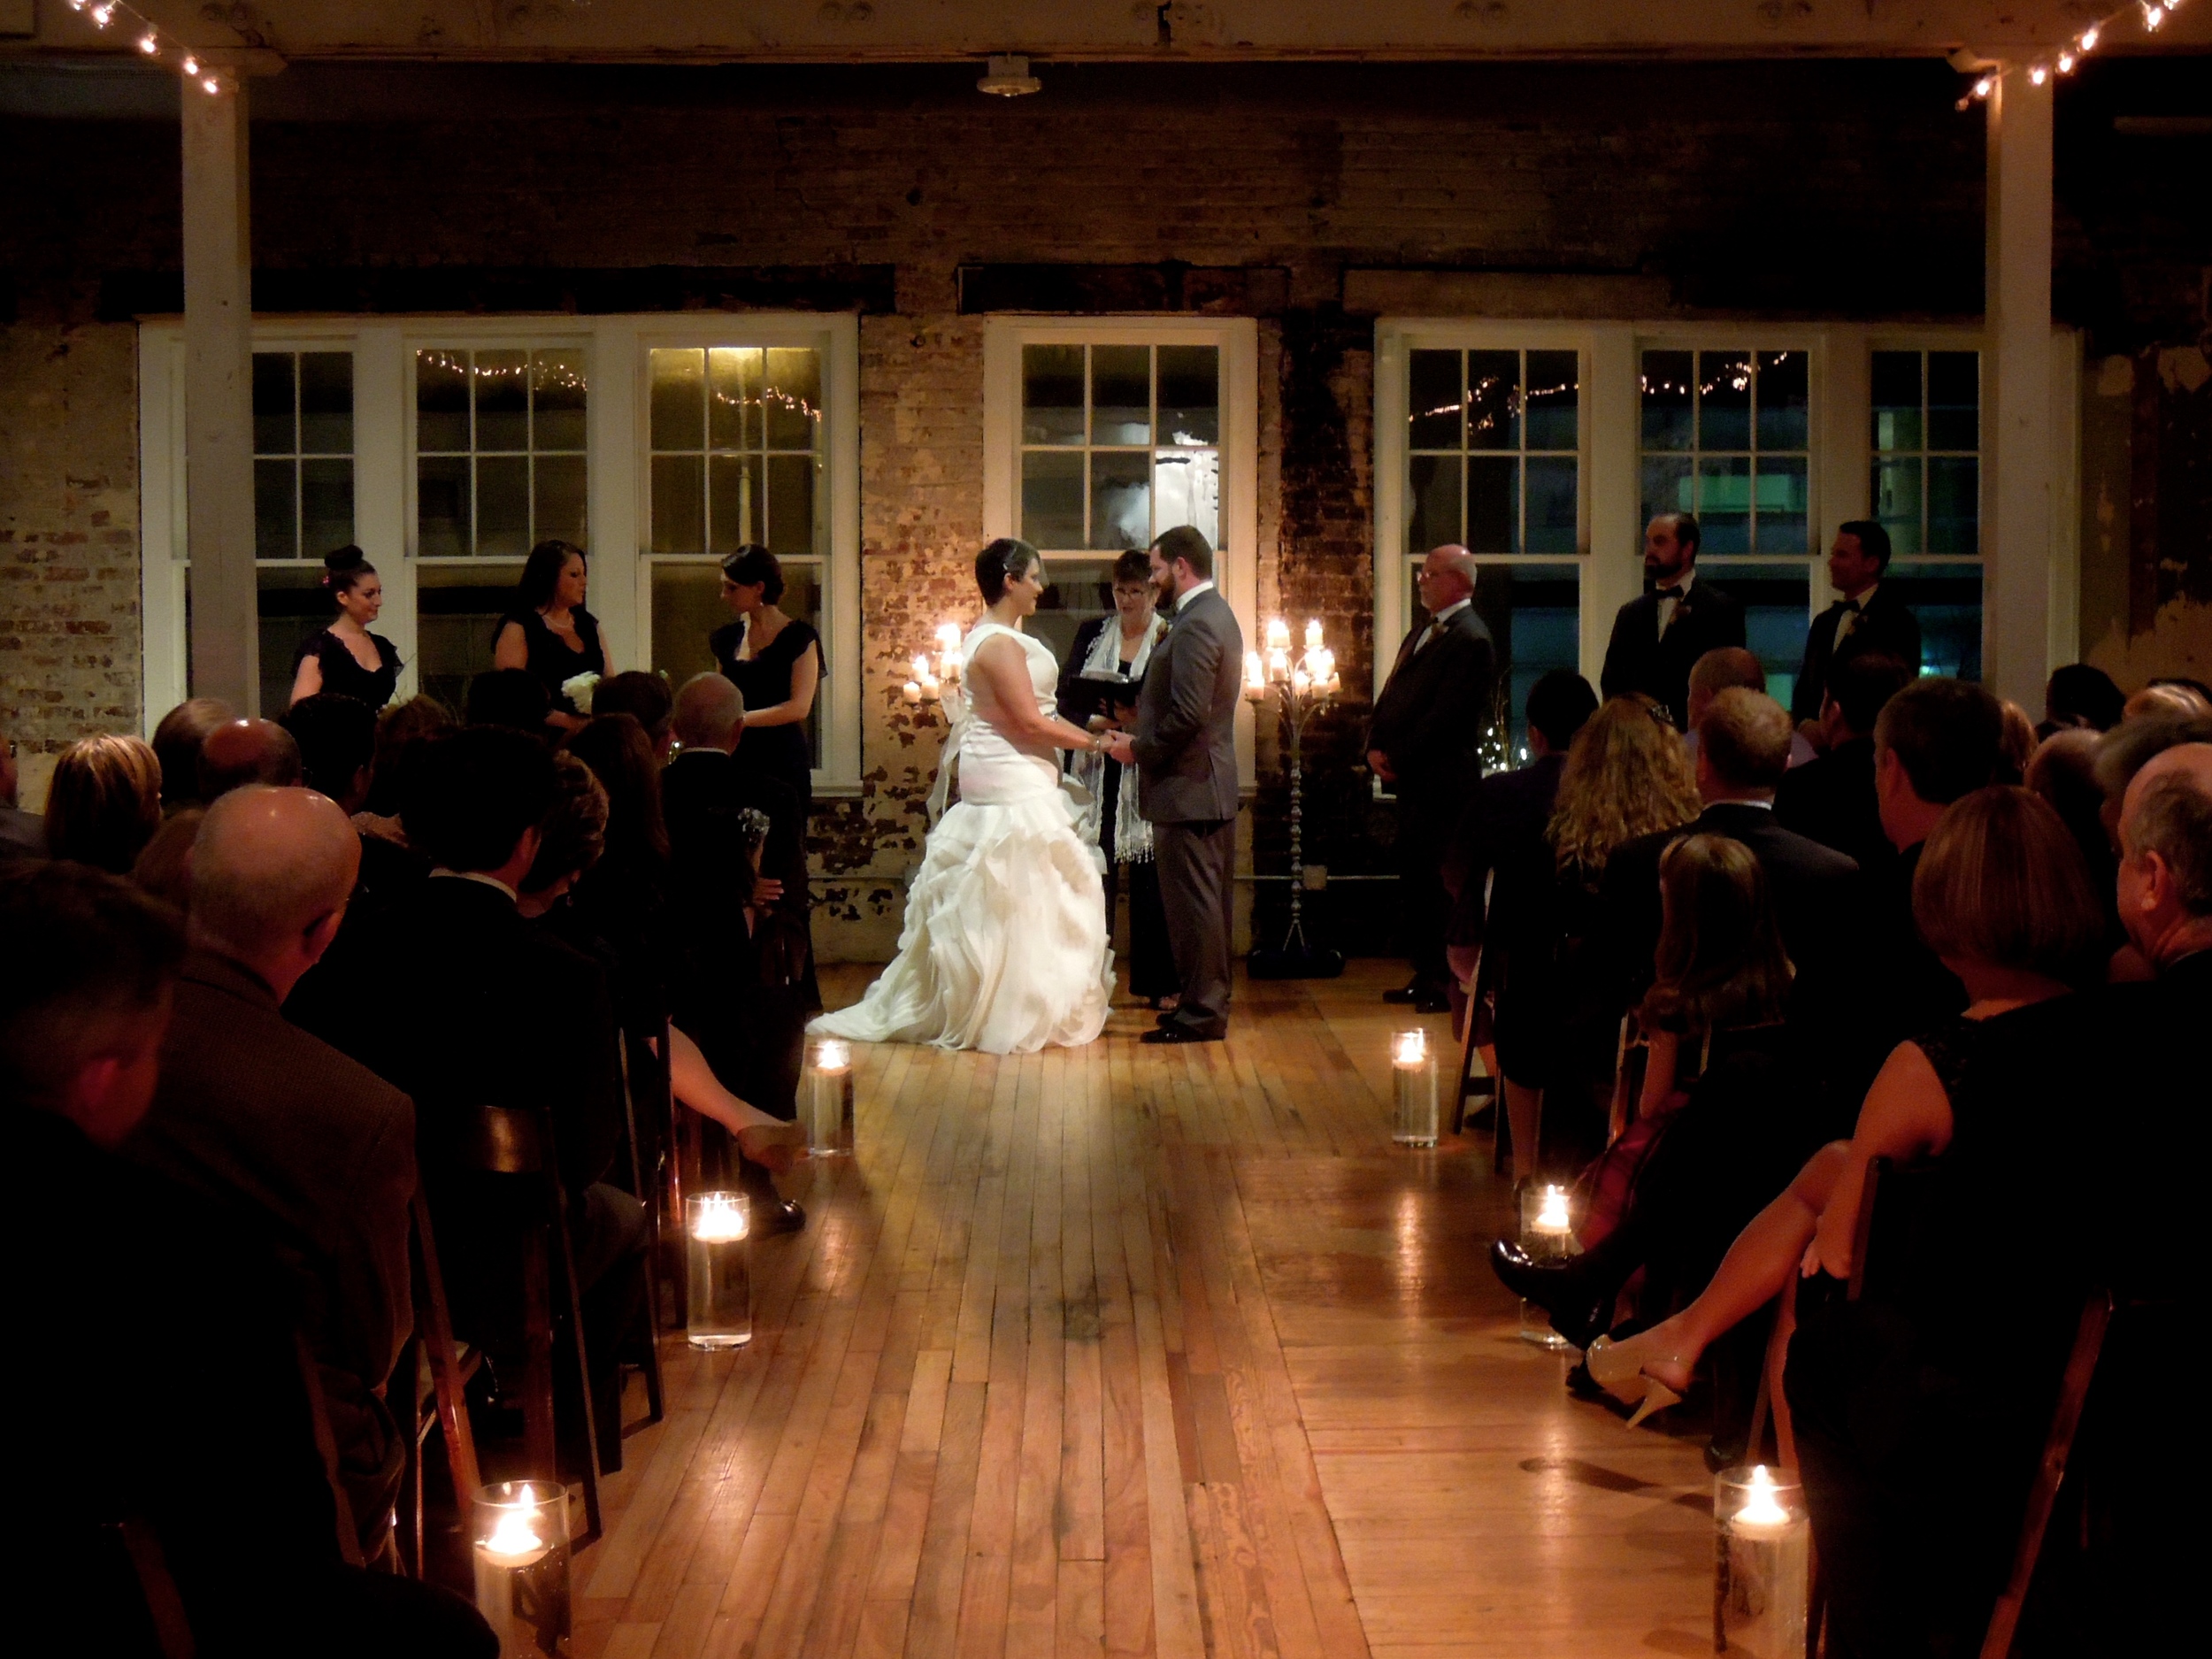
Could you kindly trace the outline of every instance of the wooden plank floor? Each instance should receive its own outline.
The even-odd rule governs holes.
[[[786,1178],[813,1217],[804,1233],[757,1248],[757,1340],[741,1353],[699,1356],[670,1340],[667,1420],[630,1440],[626,1470],[609,1482],[609,1535],[578,1561],[582,1659],[1361,1659],[1709,1652],[1710,1491],[1694,1443],[1671,1441],[1564,1394],[1561,1361],[1517,1340],[1517,1310],[1480,1260],[1509,1197],[1474,1138],[1427,1154],[1393,1150],[1386,1131],[1389,964],[1356,964],[1342,981],[1242,987],[1228,1044],[1150,1049],[1133,1041],[1151,1017],[1132,1003],[1090,1048],[1006,1059],[902,1048],[860,1049],[858,1155]],[[866,972],[839,971],[830,1000],[856,997]]]

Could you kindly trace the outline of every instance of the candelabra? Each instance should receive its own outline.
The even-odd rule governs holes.
[[[1248,972],[1257,979],[1335,977],[1343,972],[1343,956],[1335,950],[1315,950],[1305,937],[1302,920],[1302,735],[1309,719],[1332,702],[1341,687],[1333,651],[1325,646],[1320,621],[1310,618],[1304,628],[1303,654],[1293,659],[1288,623],[1275,617],[1264,624],[1265,650],[1246,652],[1243,695],[1257,708],[1273,693],[1280,695],[1279,718],[1287,733],[1289,749],[1290,921],[1282,947],[1274,952],[1255,949],[1248,961]]]
[[[960,654],[961,631],[956,623],[945,622],[935,630],[936,650],[933,662],[929,652],[918,652],[910,661],[911,676],[902,686],[902,701],[909,706],[949,700],[948,717],[957,718],[964,663]]]

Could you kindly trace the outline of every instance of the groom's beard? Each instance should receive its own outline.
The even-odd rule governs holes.
[[[1171,577],[1155,583],[1156,601],[1156,609],[1162,614],[1172,617],[1179,603]]]

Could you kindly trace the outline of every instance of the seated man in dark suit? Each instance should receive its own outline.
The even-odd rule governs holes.
[[[482,1105],[539,1108],[553,1129],[595,1369],[600,1453],[606,1469],[621,1466],[611,1339],[629,1329],[638,1293],[645,1216],[639,1200],[606,1181],[626,1133],[617,1028],[605,973],[594,961],[528,925],[517,910],[516,892],[537,856],[540,823],[554,802],[553,760],[540,741],[510,729],[472,726],[429,739],[412,765],[402,815],[410,844],[433,862],[431,875],[395,905],[380,926],[368,985],[425,987],[401,1009],[357,1026],[361,1057],[415,1101],[420,1161],[459,1335],[497,1350],[519,1336],[518,1231],[498,1180],[456,1167],[449,1149]]]
[[[669,973],[675,1024],[695,1045],[714,1075],[741,1099],[779,1118],[793,1118],[803,1064],[805,1013],[801,991],[809,956],[808,890],[799,799],[794,790],[772,777],[740,772],[732,756],[744,732],[744,703],[736,685],[717,672],[688,680],[677,695],[674,718],[680,752],[662,774],[663,800],[671,847],[676,962]],[[803,1225],[804,1210],[775,1194],[761,1167],[748,1159],[741,1179],[778,1231]]]
[[[1698,580],[1695,563],[1701,538],[1696,518],[1685,512],[1655,517],[1645,532],[1644,566],[1647,592],[1618,611],[1601,672],[1601,691],[1605,699],[1640,692],[1666,706],[1678,730],[1688,725],[1688,680],[1692,665],[1709,650],[1746,643],[1742,605],[1724,591]]]
[[[1838,965],[1850,895],[1856,888],[1857,866],[1851,859],[1778,825],[1771,807],[1775,792],[1786,770],[1793,729],[1786,710],[1765,695],[1732,687],[1716,695],[1701,722],[1696,777],[1706,810],[1685,829],[1640,837],[1623,845],[1608,863],[1601,892],[1604,960],[1617,977],[1622,1006],[1631,1006],[1650,983],[1661,926],[1658,864],[1666,844],[1684,833],[1727,835],[1747,847],[1766,873],[1786,951],[1797,970],[1796,1001],[1808,997]]]
[[[1885,592],[1881,583],[1891,559],[1891,540],[1880,523],[1863,519],[1840,525],[1827,561],[1831,585],[1844,596],[1812,620],[1793,698],[1792,717],[1801,723],[1820,719],[1831,668],[1860,652],[1878,652],[1904,664],[1916,676],[1920,664],[1920,631],[1916,618],[1893,588]]]
[[[153,1099],[182,942],[173,915],[120,879],[79,864],[42,864],[0,871],[0,1089],[19,1189],[5,1214],[9,1312],[18,1339],[66,1363],[60,1383],[19,1370],[19,1421],[36,1425],[12,1448],[12,1486],[32,1519],[13,1550],[18,1581],[32,1588],[12,1625],[26,1653],[91,1655],[163,1652],[142,1583],[173,1582],[185,1629],[173,1633],[204,1654],[428,1655],[492,1659],[497,1639],[465,1601],[431,1586],[345,1564],[350,1542],[317,1440],[313,1395],[288,1310],[294,1287],[261,1246],[231,1229],[226,1212],[114,1155]]]
[[[1496,660],[1488,630],[1472,606],[1478,565],[1463,547],[1442,546],[1427,553],[1417,579],[1426,619],[1408,633],[1375,705],[1365,744],[1369,765],[1396,797],[1401,934],[1413,971],[1409,985],[1386,996],[1433,1012],[1448,1006],[1444,933],[1448,910],[1440,873],[1451,833],[1480,771],[1479,747],[1492,721]]]
[[[1882,829],[1874,786],[1874,725],[1882,707],[1911,680],[1911,672],[1898,659],[1871,650],[1849,653],[1831,665],[1818,715],[1824,751],[1805,764],[1789,770],[1776,791],[1775,813],[1782,826],[1853,857],[1867,872],[1885,864],[1895,854]]]
[[[329,799],[307,790],[250,786],[229,792],[209,809],[193,846],[191,936],[152,1108],[123,1149],[127,1156],[229,1211],[239,1229],[265,1242],[296,1282],[308,1348],[318,1367],[337,1454],[339,1478],[365,1556],[390,1548],[392,1508],[402,1473],[403,1439],[380,1398],[412,1319],[408,1248],[409,1207],[416,1180],[413,1110],[410,1101],[365,1067],[283,1019],[280,1002],[336,935],[359,858],[358,837]]]

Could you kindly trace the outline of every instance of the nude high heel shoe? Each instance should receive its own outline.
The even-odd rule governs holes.
[[[1683,1394],[1645,1372],[1644,1366],[1652,1363],[1669,1363],[1688,1369],[1692,1362],[1678,1351],[1662,1349],[1655,1341],[1655,1329],[1619,1341],[1601,1336],[1586,1349],[1585,1362],[1592,1379],[1624,1402],[1636,1407],[1627,1426],[1635,1428],[1651,1415],[1679,1402]]]

